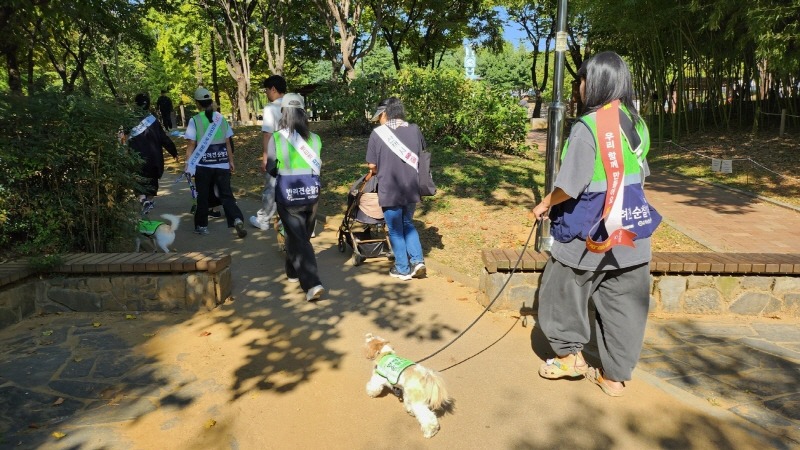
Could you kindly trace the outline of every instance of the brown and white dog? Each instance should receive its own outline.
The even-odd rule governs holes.
[[[142,238],[146,238],[150,240],[153,245],[154,254],[158,248],[169,254],[169,248],[173,243],[175,239],[175,232],[178,228],[180,220],[177,216],[170,214],[162,214],[161,217],[168,220],[169,224],[160,221],[140,220],[138,223],[138,234],[136,240],[136,252],[139,252]]]
[[[452,400],[448,395],[443,379],[437,372],[403,358],[397,357],[394,350],[387,341],[377,336],[367,333],[365,347],[366,358],[375,361],[372,375],[366,386],[366,391],[369,396],[374,398],[380,395],[385,388],[402,391],[402,400],[407,412],[419,421],[425,438],[429,438],[434,436],[440,428],[435,410],[450,408]]]

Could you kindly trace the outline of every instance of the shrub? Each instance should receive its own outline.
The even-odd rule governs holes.
[[[466,80],[459,71],[443,70],[404,69],[392,78],[379,75],[359,78],[348,84],[330,82],[319,88],[315,93],[319,108],[327,111],[334,122],[339,133],[368,133],[374,125],[369,123],[367,115],[372,113],[376,105],[381,99],[391,96],[398,96],[405,105],[409,121],[419,124],[428,142],[457,147],[482,153],[498,151],[508,153],[521,153],[525,151],[526,121],[525,110],[507,93],[479,81]]]
[[[123,241],[129,246],[132,239],[136,214],[133,190],[138,182],[136,172],[141,161],[137,155],[118,142],[116,135],[120,126],[131,127],[136,119],[129,111],[118,105],[79,96],[40,95],[32,97],[0,96],[0,210],[0,250],[25,255],[50,254],[73,251],[101,252],[117,249]]]

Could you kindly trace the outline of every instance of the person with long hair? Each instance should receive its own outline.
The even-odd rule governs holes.
[[[283,96],[281,107],[281,116],[278,127],[267,144],[267,155],[266,170],[269,175],[276,178],[275,183],[266,183],[275,186],[274,198],[277,212],[284,227],[285,239],[285,273],[290,282],[299,283],[306,295],[306,301],[318,301],[325,291],[319,277],[315,253],[310,240],[316,223],[316,214],[320,191],[320,174],[322,163],[320,157],[322,145],[320,137],[309,130],[308,121],[303,97],[295,93],[288,93]],[[265,211],[271,211],[271,205],[265,205]]]
[[[194,176],[197,193],[197,206],[194,216],[195,233],[202,235],[209,235],[208,224],[209,200],[216,186],[219,200],[224,210],[228,227],[234,227],[239,238],[244,238],[247,234],[243,221],[243,215],[236,202],[231,187],[231,174],[235,169],[231,139],[233,131],[223,116],[218,112],[208,90],[201,87],[194,92],[194,97],[201,112],[190,119],[184,135],[188,142],[186,153],[187,160],[186,171]]]
[[[586,377],[610,396],[621,396],[640,355],[650,302],[649,289],[651,249],[650,237],[662,219],[644,198],[644,181],[649,172],[646,160],[650,142],[647,126],[636,111],[630,72],[625,62],[615,52],[602,52],[585,61],[579,71],[581,97],[587,109],[573,126],[561,157],[562,164],[552,190],[533,209],[534,216],[540,219],[549,211],[554,242],[540,283],[538,316],[540,325],[555,355],[539,367],[539,376],[549,379]],[[589,367],[581,351],[591,336],[588,303],[590,299],[595,303],[595,327],[601,367]]]
[[[395,257],[394,265],[388,275],[403,280],[423,277],[427,274],[419,235],[413,222],[413,218],[417,203],[421,202],[417,162],[420,154],[427,146],[418,125],[407,123],[404,105],[397,97],[391,97],[380,102],[372,118],[372,122],[377,121],[381,124],[373,131],[368,142],[366,161],[371,172],[378,179],[378,202],[383,212],[388,231],[389,240]]]

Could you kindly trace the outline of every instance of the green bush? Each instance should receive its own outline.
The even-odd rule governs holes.
[[[120,125],[130,129],[136,120],[129,110],[115,104],[78,96],[41,95],[32,97],[0,96],[0,211],[0,248],[3,252],[25,255],[55,254],[73,251],[101,252],[129,248],[133,235],[136,209],[133,191],[138,182],[137,169],[141,161],[138,156],[116,140]]]
[[[444,70],[405,69],[392,78],[376,75],[356,79],[348,85],[333,82],[323,85],[314,93],[318,108],[332,119],[340,133],[360,134],[369,132],[374,125],[370,124],[367,116],[373,112],[376,105],[381,99],[391,96],[398,96],[405,105],[409,121],[419,124],[428,142],[441,144],[484,153],[496,151],[515,154],[522,153],[526,150],[526,112],[509,93],[496,89],[483,82],[466,80],[461,72]]]

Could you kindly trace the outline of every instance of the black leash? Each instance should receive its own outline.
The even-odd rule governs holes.
[[[485,308],[475,320],[460,333],[448,343],[433,353],[423,358],[416,361],[418,363],[425,361],[435,356],[447,348],[463,336],[468,331],[480,320],[496,301],[503,292],[518,268],[523,256],[529,245],[531,239],[539,225],[540,220],[536,220],[527,239],[516,263],[505,282],[494,298]]]

